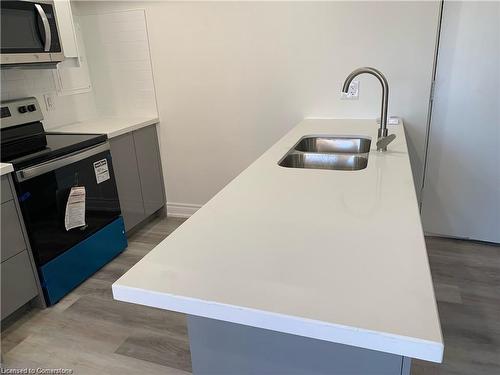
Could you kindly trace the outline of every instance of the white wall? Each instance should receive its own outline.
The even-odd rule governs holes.
[[[352,69],[367,65],[377,67],[385,73],[391,86],[389,114],[403,116],[408,129],[409,142],[416,185],[420,185],[434,49],[439,6],[437,2],[330,2],[317,3],[299,2],[220,2],[115,2],[78,3],[77,9],[81,14],[142,8],[146,11],[160,121],[161,142],[168,203],[203,204],[304,117],[373,118],[379,116],[380,88],[372,76],[361,77],[360,101],[339,101],[341,82]]]

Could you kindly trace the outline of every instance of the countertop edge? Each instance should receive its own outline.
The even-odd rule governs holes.
[[[438,363],[442,362],[444,350],[444,343],[417,339],[323,322],[259,310],[214,302],[162,293],[121,285],[116,282],[112,285],[113,298],[118,301],[127,302],[218,320],[296,335],[331,342],[419,359]]]
[[[0,163],[0,176],[2,176],[10,173],[14,171],[13,165],[9,163]]]
[[[49,131],[53,131],[71,133],[93,134],[98,133],[107,135],[108,139],[114,138],[127,133],[152,125],[159,123],[159,117],[154,115],[152,116],[143,116],[135,118],[115,117],[111,116],[88,120],[89,121],[81,121],[67,124],[46,130]],[[123,126],[110,126],[109,122],[123,122]]]
[[[130,132],[136,130],[152,125],[157,124],[159,121],[158,117],[154,118],[139,122],[123,128],[119,130],[107,133],[108,138],[113,138]]]

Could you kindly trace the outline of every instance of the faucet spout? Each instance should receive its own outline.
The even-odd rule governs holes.
[[[350,85],[353,79],[359,75],[365,73],[370,74],[376,77],[380,83],[382,87],[382,97],[380,122],[380,126],[378,130],[378,141],[388,136],[387,122],[388,104],[389,86],[387,80],[383,74],[378,70],[374,68],[370,67],[363,67],[354,70],[348,75],[343,84],[342,92],[347,93]],[[387,144],[379,149],[377,150],[385,151],[387,150]],[[379,143],[384,145],[384,142]]]

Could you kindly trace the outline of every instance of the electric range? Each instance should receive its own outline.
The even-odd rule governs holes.
[[[10,163],[14,166],[13,179],[20,207],[47,304],[52,305],[123,250],[127,244],[107,136],[103,134],[77,134],[45,131],[42,122],[43,116],[36,98],[25,98],[1,103],[1,161]]]

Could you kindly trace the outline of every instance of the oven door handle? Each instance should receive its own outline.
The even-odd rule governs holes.
[[[78,151],[68,155],[43,163],[17,171],[16,176],[18,183],[35,177],[57,169],[106,151],[111,150],[108,141],[106,143],[93,147]]]
[[[34,4],[35,7],[42,21],[42,23],[44,27],[45,37],[45,41],[44,52],[50,52],[51,44],[51,31],[49,22],[46,14],[43,8],[40,4]]]

